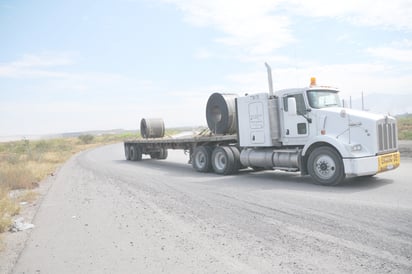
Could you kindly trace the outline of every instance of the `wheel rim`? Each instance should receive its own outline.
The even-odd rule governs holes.
[[[336,171],[336,166],[335,162],[332,157],[331,157],[327,155],[322,155],[318,157],[317,157],[315,162],[314,163],[314,171],[317,176],[322,179],[326,180],[331,178],[335,175]]]
[[[214,163],[216,168],[220,170],[224,170],[227,164],[227,159],[225,153],[222,151],[220,151],[215,154]]]
[[[206,155],[202,152],[200,152],[196,154],[195,159],[196,163],[199,168],[204,168],[206,164]]]

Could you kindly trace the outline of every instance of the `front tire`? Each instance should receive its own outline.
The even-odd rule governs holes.
[[[330,147],[319,147],[313,150],[309,156],[307,164],[307,168],[310,175],[314,180],[316,184],[328,186],[332,186],[337,185],[343,181],[345,177],[343,162],[340,156],[336,150]]]

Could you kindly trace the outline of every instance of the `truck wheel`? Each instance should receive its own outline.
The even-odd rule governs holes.
[[[126,144],[124,146],[125,152],[125,156],[126,160],[131,160],[130,155],[130,145]]]
[[[310,175],[315,181],[316,184],[325,185],[330,186],[337,185],[342,182],[345,177],[343,162],[338,153],[333,148],[329,147],[318,147],[309,155],[307,167]]]
[[[138,161],[142,160],[142,152],[138,145],[131,145],[130,148],[130,153],[129,151],[130,157],[130,159],[133,161]]]
[[[194,149],[194,151],[192,155],[192,166],[196,171],[201,172],[209,172],[212,168],[211,164],[211,160],[212,148],[208,146],[199,146]]]
[[[212,166],[215,173],[224,175],[228,175],[233,174],[235,163],[234,156],[232,151],[229,147],[223,146],[219,147],[217,147],[213,150],[212,157]]]
[[[165,148],[161,148],[161,149],[158,155],[158,159],[162,160],[167,159],[168,155],[168,150]]]
[[[230,147],[230,148],[233,154],[234,158],[234,166],[233,173],[237,173],[240,169],[246,168],[244,167],[243,167],[240,161],[240,153],[238,148],[233,146]]]

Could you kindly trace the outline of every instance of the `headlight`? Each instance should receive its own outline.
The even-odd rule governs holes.
[[[362,149],[362,145],[358,144],[354,145],[351,147],[351,149],[353,152],[357,151],[361,151]]]

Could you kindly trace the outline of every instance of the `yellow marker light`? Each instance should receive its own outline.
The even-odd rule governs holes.
[[[310,82],[310,86],[316,86],[316,78],[315,77],[311,77]]]

